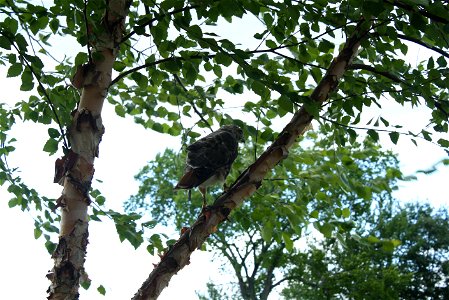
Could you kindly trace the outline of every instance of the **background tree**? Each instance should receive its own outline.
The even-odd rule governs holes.
[[[374,218],[377,222],[368,222],[373,228],[367,231],[365,227],[356,227],[357,231],[365,237],[363,243],[358,240],[348,239],[344,247],[336,244],[335,240],[329,239],[318,243],[314,243],[306,253],[297,253],[293,259],[292,267],[289,271],[289,276],[297,279],[281,292],[288,299],[332,299],[336,297],[355,299],[444,299],[448,296],[448,280],[449,244],[447,240],[449,220],[447,210],[435,210],[427,204],[409,203],[403,206],[396,203],[392,211],[382,211]]]
[[[449,18],[447,3],[440,1],[289,1],[285,2],[233,0],[182,1],[176,0],[131,2],[119,1],[96,2],[81,1],[38,4],[22,0],[17,2],[5,1],[0,4],[0,33],[1,61],[10,77],[20,76],[22,91],[30,91],[30,98],[0,107],[2,153],[0,183],[6,183],[13,196],[8,205],[24,209],[36,208],[36,237],[43,235],[50,253],[54,250],[56,261],[66,272],[59,271],[58,265],[50,276],[53,280],[52,292],[63,282],[61,293],[68,292],[76,297],[80,279],[85,282],[83,268],[85,247],[87,243],[87,209],[90,203],[88,194],[93,174],[93,161],[98,149],[103,126],[99,117],[105,96],[120,116],[132,115],[137,123],[159,132],[182,136],[183,143],[197,137],[199,133],[189,129],[188,118],[204,128],[232,122],[244,127],[245,135],[255,137],[260,143],[275,141],[274,145],[251,170],[260,171],[262,163],[270,162],[271,168],[285,156],[285,151],[304,130],[314,117],[330,130],[334,131],[333,139],[338,146],[356,142],[356,129],[363,129],[376,140],[380,131],[387,131],[393,143],[398,141],[400,133],[433,141],[443,147],[449,147],[449,140],[438,134],[448,132],[447,43],[446,35]],[[6,156],[14,150],[14,137],[8,136],[11,127],[19,119],[50,125],[48,129],[49,139],[44,143],[44,151],[54,154],[61,148],[63,158],[57,162],[55,181],[64,182],[63,196],[58,201],[43,196],[23,182],[6,161]],[[372,104],[383,107],[382,95],[404,107],[428,107],[428,126],[414,132],[383,115],[371,117],[365,113]],[[138,216],[106,212],[116,223],[119,236],[137,246],[143,242],[143,231],[135,229]],[[222,36],[229,23],[244,17],[244,25],[254,21],[260,26],[243,26],[250,31],[241,44],[234,33],[228,38]],[[433,53],[421,63],[411,64],[403,60],[409,44],[428,49]],[[64,57],[54,61],[50,46],[71,42],[85,48],[79,51],[68,46]],[[293,122],[276,138],[273,121],[290,113],[296,113]],[[207,227],[189,241],[189,250],[198,246],[215,225],[209,222]],[[221,109],[231,104],[232,94],[245,115],[228,114]],[[247,173],[252,184],[239,192],[247,192],[260,184],[259,172]],[[76,262],[67,257],[70,249],[81,249]],[[54,224],[61,218],[52,211],[63,205],[60,230]],[[101,206],[105,200],[94,190],[92,196]],[[58,230],[61,236],[58,248],[51,238]],[[92,219],[107,214],[96,207]],[[189,259],[186,251],[182,264],[177,260],[177,266],[183,266]],[[81,92],[67,84],[68,77]],[[251,118],[259,123],[248,124]],[[335,86],[343,79],[337,91]],[[237,199],[234,206],[244,199]]]

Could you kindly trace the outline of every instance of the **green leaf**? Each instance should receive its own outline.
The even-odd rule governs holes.
[[[347,207],[342,210],[342,215],[344,218],[348,218],[350,217],[350,213],[351,213],[349,208]]]
[[[267,241],[267,243],[271,241],[273,235],[273,231],[274,227],[270,220],[269,221],[265,223],[262,228],[261,231],[262,238],[263,238],[266,243]]]
[[[116,105],[115,107],[115,111],[117,115],[121,117],[125,117],[126,112],[125,108],[121,105]]]
[[[193,25],[188,28],[187,32],[189,36],[190,37],[194,39],[200,39],[203,35],[201,28],[197,25]]]
[[[10,208],[14,207],[18,205],[18,199],[16,198],[14,198],[8,201],[8,207]]]
[[[372,129],[369,129],[367,132],[367,133],[373,140],[373,141],[377,142],[379,139],[379,135],[377,131]]]
[[[23,70],[22,65],[21,63],[13,63],[8,70],[7,75],[7,77],[15,77],[21,74],[22,70]]]
[[[82,65],[88,62],[88,55],[84,52],[79,52],[76,56],[74,62],[76,67],[77,66]]]
[[[22,82],[20,89],[22,91],[28,91],[32,90],[34,86],[33,77],[32,73],[27,68],[22,74],[21,78]]]
[[[48,133],[50,137],[51,138],[55,139],[59,137],[60,136],[60,132],[57,129],[53,128],[48,128]]]
[[[291,100],[287,97],[285,96],[281,96],[278,101],[279,106],[283,109],[289,112],[293,112],[293,104]]]
[[[443,147],[444,147],[448,148],[449,146],[449,141],[445,139],[440,138],[437,142]]]
[[[54,243],[49,240],[48,239],[45,243],[45,246],[49,254],[53,254],[54,250],[55,251],[57,244]]]
[[[222,52],[218,52],[216,56],[214,58],[215,62],[222,65],[226,66],[230,66],[232,62],[232,58],[229,55]]]
[[[105,287],[103,285],[99,285],[101,286],[98,286],[97,290],[100,294],[104,296],[106,293]]]
[[[59,142],[55,139],[53,138],[49,138],[51,139],[48,139],[43,148],[43,151],[47,152],[51,155],[57,152],[58,148],[58,146]]]
[[[8,18],[5,18],[2,25],[9,33],[13,35],[17,33],[18,28],[19,24],[18,24],[17,20],[14,19],[10,17],[6,17]]]
[[[56,33],[59,27],[59,20],[56,18],[52,19],[49,23],[49,26],[53,33]]]
[[[90,288],[91,284],[91,280],[88,278],[84,280],[80,280],[80,283],[81,287],[85,289],[86,290],[88,290]]]
[[[0,47],[6,49],[6,50],[10,50],[11,48],[11,44],[9,40],[5,37],[4,36],[0,36]]]
[[[293,240],[292,242],[290,234],[286,232],[282,232],[282,237],[286,247],[287,251],[292,252],[293,248]]]
[[[319,227],[319,230],[325,237],[330,238],[332,236],[332,232],[334,228],[335,227],[328,223],[324,223],[323,225]]]
[[[398,141],[399,137],[400,134],[397,132],[391,132],[389,133],[390,139],[395,145],[396,145]]]
[[[42,231],[39,227],[35,227],[34,230],[34,238],[37,239],[42,235]]]
[[[96,197],[95,200],[96,203],[101,206],[104,205],[104,204],[106,200],[106,198],[104,196],[100,195]]]
[[[374,236],[370,236],[366,238],[368,242],[372,243],[376,243],[380,242],[379,238],[378,238]]]
[[[251,85],[251,89],[258,95],[262,97],[264,97],[268,95],[269,94],[269,90],[267,88],[264,84],[257,80],[255,80]]]
[[[272,40],[267,40],[265,43],[268,48],[273,49],[277,47],[277,44]]]

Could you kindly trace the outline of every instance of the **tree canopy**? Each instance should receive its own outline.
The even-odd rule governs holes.
[[[333,132],[329,137],[337,147],[356,145],[361,131],[377,141],[384,131],[395,145],[401,135],[427,140],[447,150],[449,143],[447,138],[449,109],[448,90],[449,7],[445,1],[411,0],[321,1],[174,0],[156,1],[55,1],[47,4],[21,0],[0,2],[0,60],[8,77],[20,77],[20,91],[29,92],[29,97],[0,105],[0,137],[1,143],[0,184],[6,184],[12,196],[8,206],[36,210],[35,237],[44,236],[47,248],[55,259],[55,268],[48,277],[52,280],[51,297],[66,293],[76,296],[80,280],[85,279],[84,266],[89,219],[97,220],[107,214],[115,221],[119,236],[137,246],[143,242],[143,232],[137,229],[138,215],[109,211],[102,207],[106,202],[99,192],[91,189],[95,160],[104,130],[100,116],[105,98],[119,116],[132,116],[137,124],[155,131],[181,137],[181,144],[189,143],[203,132],[224,124],[234,123],[242,127],[246,136],[254,141],[255,155],[260,157],[215,205],[220,208],[191,227],[180,243],[167,253],[159,268],[184,246],[189,245],[168,277],[156,284],[155,298],[172,274],[188,262],[188,256],[234,208],[259,187],[265,175],[288,155],[288,150],[314,119],[328,132]],[[56,160],[54,181],[64,186],[60,199],[49,199],[27,184],[7,162],[8,155],[13,152],[15,139],[9,131],[20,120],[48,125],[48,140],[42,143],[44,152],[63,156]],[[387,117],[385,108],[395,102],[404,110],[423,110],[423,126],[416,131],[393,117]],[[406,57],[415,49],[428,53],[413,63]],[[304,180],[322,198],[319,192],[312,177]],[[93,199],[98,205],[89,218],[87,212]],[[57,57],[53,49],[60,45],[66,50]],[[282,131],[278,126],[293,115],[292,119]],[[52,238],[58,231],[60,236],[58,245]],[[371,114],[374,105],[380,109],[378,114]],[[141,290],[136,295],[142,297],[148,290]],[[341,177],[342,186],[348,185]],[[55,213],[60,206],[61,214]]]

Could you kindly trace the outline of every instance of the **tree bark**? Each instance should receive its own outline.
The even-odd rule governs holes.
[[[161,292],[168,284],[172,276],[189,263],[191,253],[200,246],[211,233],[215,232],[218,225],[225,220],[231,211],[242,203],[244,199],[252,195],[260,186],[265,175],[288,155],[288,150],[299,136],[305,132],[313,119],[313,115],[303,106],[294,115],[292,119],[286,126],[270,147],[250,166],[243,172],[226,193],[219,197],[212,206],[207,207],[192,226],[182,234],[178,241],[170,248],[166,252],[132,299],[136,300],[149,299],[157,299]],[[361,41],[369,31],[371,22],[361,19],[354,32],[347,40],[344,47],[328,68],[327,72],[312,94],[310,99],[317,105],[321,105],[336,88],[339,80],[342,76],[358,50]]]
[[[112,67],[118,51],[118,47],[124,28],[124,22],[128,12],[130,2],[126,0],[110,0],[107,7],[101,23],[103,31],[100,36],[96,36],[97,44],[91,46],[96,55],[88,63],[77,70],[73,83],[76,88],[83,88],[77,110],[73,114],[72,122],[67,131],[71,148],[62,159],[56,161],[55,181],[63,185],[62,195],[58,200],[58,204],[61,208],[61,218],[59,244],[52,256],[54,260],[54,267],[47,277],[52,281],[48,290],[48,299],[79,299],[78,291],[80,280],[88,280],[84,268],[85,257],[88,240],[88,216],[87,212],[90,200],[88,195],[94,172],[94,161],[98,154],[99,146],[104,129],[101,119],[102,108],[108,87],[111,81]]]

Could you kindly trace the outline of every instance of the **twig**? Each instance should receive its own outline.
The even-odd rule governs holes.
[[[434,46],[432,46],[422,41],[422,40],[411,37],[401,34],[397,34],[398,37],[402,39],[407,40],[414,43],[418,44],[426,48],[434,51],[448,58],[449,58],[449,54],[445,51],[441,49]]]
[[[410,132],[401,132],[401,131],[385,129],[377,128],[362,127],[356,126],[343,124],[338,122],[334,120],[329,119],[323,116],[319,117],[324,120],[334,124],[341,127],[358,130],[366,130],[366,131],[370,130],[374,130],[378,132],[397,133],[402,135],[413,136],[413,137],[422,139],[435,145],[439,147],[440,147],[437,143],[428,140],[418,134],[413,133],[409,131]]]
[[[54,115],[56,121],[59,127],[61,135],[63,139],[64,148],[69,149],[68,142],[67,143],[65,132],[63,128],[57,113],[56,109],[44,87],[41,81],[41,77],[34,70],[26,58],[17,47],[14,42],[14,41],[7,37],[11,44],[22,58],[28,68],[36,79],[40,88],[41,88],[42,92]]]
[[[189,101],[194,111],[200,118],[211,131],[212,133],[213,131],[213,130],[211,126],[207,120],[205,120],[205,119],[199,110],[198,110],[193,101]],[[173,75],[175,79],[180,85],[186,93],[188,92],[187,88],[186,88],[177,74],[173,74]],[[187,96],[189,98],[190,98],[188,94]]]

